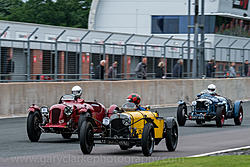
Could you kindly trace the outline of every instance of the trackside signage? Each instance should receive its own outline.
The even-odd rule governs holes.
[[[243,9],[244,10],[248,10],[248,6],[249,0],[233,0],[233,8]]]

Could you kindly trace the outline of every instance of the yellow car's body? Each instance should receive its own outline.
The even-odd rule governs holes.
[[[159,117],[159,114],[150,110],[146,108],[138,107],[133,103],[125,103],[120,109],[115,105],[111,106],[108,112],[107,117],[104,118],[102,124],[102,133],[97,133],[99,130],[96,129],[95,121],[98,121],[90,117],[84,121],[81,127],[80,132],[80,143],[81,149],[84,154],[89,154],[92,150],[94,144],[115,144],[119,145],[122,150],[126,150],[135,146],[142,147],[142,151],[145,156],[149,156],[153,153],[154,145],[158,145],[162,139],[166,138],[166,145],[169,151],[173,151],[176,149],[178,141],[178,127],[177,123],[173,117],[166,117],[168,118]]]

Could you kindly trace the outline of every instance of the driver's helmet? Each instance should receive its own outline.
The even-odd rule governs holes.
[[[216,86],[214,84],[210,84],[209,86],[208,84],[208,93],[214,95],[216,92]]]
[[[80,98],[80,97],[82,94],[82,88],[79,86],[74,86],[72,89],[72,95],[73,93],[76,97]]]
[[[136,105],[140,104],[141,98],[138,94],[134,93],[130,94],[127,98],[127,101],[130,102],[137,104]]]

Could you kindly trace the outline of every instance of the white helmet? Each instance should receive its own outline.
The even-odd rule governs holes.
[[[79,98],[82,94],[82,88],[79,86],[74,86],[72,89],[72,94],[73,94],[77,97]]]
[[[211,94],[215,94],[216,92],[216,86],[214,84],[210,84],[209,86],[208,84],[208,92]]]

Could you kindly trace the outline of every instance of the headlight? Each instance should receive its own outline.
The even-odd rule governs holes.
[[[131,123],[131,122],[130,118],[126,118],[122,120],[122,122],[125,126],[129,126]]]
[[[204,104],[205,106],[209,106],[209,102],[205,102]]]
[[[107,117],[106,116],[103,120],[103,124],[106,126],[108,126],[110,123],[110,119]]]
[[[42,116],[49,116],[49,109],[45,106],[43,108],[42,106],[40,110],[41,112]]]
[[[192,106],[196,106],[197,104],[197,102],[196,101],[192,101]]]
[[[66,106],[64,109],[64,113],[66,116],[70,116],[73,112],[72,108],[70,106]]]

